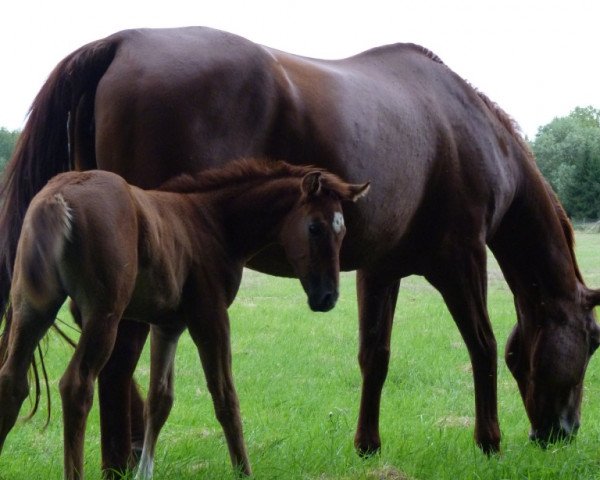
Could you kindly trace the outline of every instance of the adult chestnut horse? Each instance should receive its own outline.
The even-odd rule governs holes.
[[[308,158],[349,181],[372,180],[373,194],[345,212],[349,232],[341,252],[341,269],[357,271],[362,392],[355,444],[359,452],[371,452],[381,448],[378,426],[381,394],[388,368],[392,321],[401,278],[413,274],[423,275],[442,295],[469,349],[475,388],[475,441],[486,453],[500,450],[496,386],[497,350],[486,307],[486,243],[497,258],[514,295],[518,321],[507,347],[507,362],[518,383],[535,438],[544,441],[570,435],[578,429],[583,377],[591,354],[598,345],[599,329],[591,311],[600,301],[600,293],[586,288],[574,258],[572,230],[562,208],[540,174],[530,151],[507,115],[426,49],[409,43],[379,47],[340,61],[311,60],[268,48],[231,34],[206,28],[192,28],[124,31],[82,47],[59,63],[39,93],[5,177],[0,225],[2,263],[0,307],[5,308],[16,243],[27,203],[52,175],[63,170],[99,168],[115,171],[137,186],[154,187],[172,175],[222,164],[236,157],[263,155],[297,164]],[[129,397],[130,377],[147,332],[123,322],[114,355],[100,375],[103,467],[124,468],[131,451],[128,401],[132,401],[134,437],[139,436],[141,407]],[[276,275],[293,275],[280,250],[269,249],[251,260],[250,267]]]
[[[70,172],[56,176],[34,197],[26,215],[18,245],[11,294],[14,316],[11,323],[7,360],[0,370],[0,451],[28,392],[27,371],[37,344],[51,325],[67,296],[71,297],[83,314],[82,333],[75,352],[59,385],[63,402],[65,479],[83,478],[83,443],[87,416],[91,407],[95,379],[112,351],[121,318],[152,323],[151,369],[143,451],[138,477],[152,478],[155,443],[173,404],[174,357],[179,337],[187,327],[198,349],[217,418],[222,425],[234,468],[247,475],[251,474],[231,367],[231,350],[227,309],[236,297],[246,260],[269,244],[280,244],[308,296],[310,308],[316,311],[329,311],[338,299],[339,252],[345,233],[341,202],[353,202],[367,192],[369,185],[350,185],[331,174],[314,168],[254,160],[243,160],[193,176],[181,175],[155,191],[130,186],[120,176],[106,171]]]

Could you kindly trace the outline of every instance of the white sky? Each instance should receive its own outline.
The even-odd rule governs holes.
[[[256,42],[293,53],[322,58],[342,58],[378,45],[397,42],[417,42],[438,54],[447,65],[482,91],[514,117],[528,136],[533,137],[539,127],[556,117],[568,114],[574,107],[591,105],[600,109],[600,1],[596,0],[448,0],[368,0],[364,1],[344,0],[161,0],[7,0],[0,8],[0,125],[12,129],[22,127],[30,103],[53,67],[66,55],[83,44],[125,28],[205,25],[239,34]]]

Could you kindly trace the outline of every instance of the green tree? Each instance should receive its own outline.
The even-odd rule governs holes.
[[[19,136],[20,132],[19,130],[10,131],[3,127],[0,130],[0,172],[3,171],[6,164],[10,158],[12,154]]]
[[[567,116],[557,118],[539,129],[532,146],[540,169],[557,193],[569,216],[579,219],[595,220],[600,218],[600,110],[589,107],[578,107]]]

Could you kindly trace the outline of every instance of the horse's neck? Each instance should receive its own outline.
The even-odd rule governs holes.
[[[537,316],[544,315],[544,310],[558,308],[558,304],[575,301],[578,292],[579,274],[570,239],[570,226],[563,222],[562,216],[551,194],[537,173],[532,170],[530,174],[525,177],[512,204],[490,242],[490,246],[495,255],[514,294],[519,309],[530,312],[535,311]],[[536,321],[545,321],[541,317]]]

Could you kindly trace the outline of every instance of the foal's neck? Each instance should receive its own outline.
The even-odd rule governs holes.
[[[245,261],[261,249],[268,245],[276,242],[283,219],[299,199],[301,178],[291,177],[284,177],[264,181],[252,180],[211,192],[210,198],[211,210],[217,218],[213,219],[214,225],[221,229],[221,236],[227,243],[228,253],[234,255],[239,259]]]

